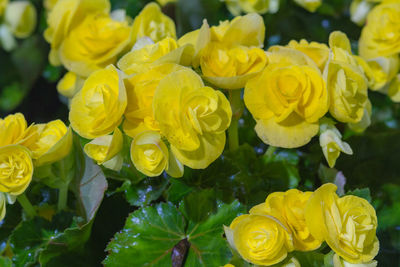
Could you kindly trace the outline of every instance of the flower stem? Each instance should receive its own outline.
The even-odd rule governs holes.
[[[265,157],[270,158],[272,157],[277,148],[278,147],[270,146],[269,146],[264,155]]]
[[[229,90],[229,100],[231,105],[232,113],[232,118],[230,126],[228,130],[228,137],[229,147],[230,151],[235,151],[239,146],[238,122],[242,114],[243,110],[243,105],[241,99],[241,90]]]
[[[68,191],[68,184],[64,184],[63,186],[59,188],[58,203],[58,207],[57,205],[58,211],[61,211],[65,209],[67,205]]]
[[[20,195],[17,198],[18,201],[26,213],[29,218],[35,217],[37,215],[35,210],[31,203],[24,193]]]

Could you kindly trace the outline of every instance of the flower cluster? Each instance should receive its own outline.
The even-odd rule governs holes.
[[[376,266],[376,262],[372,259],[377,255],[379,248],[379,242],[376,236],[377,220],[374,208],[365,199],[351,195],[339,197],[336,193],[337,187],[333,184],[325,184],[313,192],[303,192],[296,189],[292,189],[285,192],[276,192],[269,195],[264,203],[257,205],[250,209],[249,214],[242,215],[234,219],[229,227],[225,227],[225,233],[230,246],[239,253],[242,258],[251,263],[263,266],[269,266],[281,262],[286,259],[291,259],[290,252],[295,251],[311,251],[320,247],[325,241],[336,254],[334,258],[335,266],[352,266],[349,264],[365,264],[369,266]]]
[[[367,18],[368,23],[363,27],[359,43],[359,51],[360,55],[364,61],[363,67],[366,73],[370,89],[388,94],[391,99],[396,102],[400,102],[400,92],[399,57],[400,50],[399,46],[400,42],[400,2],[391,0],[383,0],[377,5],[370,4],[371,9],[366,9],[364,13]]]
[[[246,83],[244,93],[244,100],[247,107],[257,122],[255,129],[259,137],[269,145],[288,148],[300,147],[306,144],[316,135],[320,132],[322,141],[321,146],[325,149],[330,145],[330,154],[324,153],[332,168],[340,151],[352,154],[351,149],[341,149],[341,136],[339,132],[335,131],[336,138],[331,138],[328,143],[324,133],[327,113],[339,122],[346,123],[356,131],[361,131],[368,127],[371,110],[368,98],[368,81],[363,66],[364,61],[359,57],[352,54],[350,43],[346,35],[341,32],[332,32],[329,39],[329,46],[318,42],[292,41],[286,46],[271,46],[267,52],[267,64],[257,77],[252,78]],[[331,121],[330,124],[334,127],[335,122]]]
[[[9,0],[0,0],[0,44],[6,51],[10,51],[16,47],[16,41],[14,37],[21,38],[25,38],[31,35],[34,30],[36,26],[37,19],[37,15],[36,10],[32,3],[28,1],[17,1],[9,2]]]
[[[173,21],[162,13],[158,5],[154,3],[148,4],[134,20],[131,25],[126,18],[116,20],[113,15],[118,11],[109,12],[110,2],[104,1],[91,5],[92,1],[58,1],[49,14],[48,20],[49,26],[44,35],[51,45],[50,59],[53,64],[62,63],[69,71],[59,83],[58,88],[61,93],[71,98],[69,119],[73,128],[80,136],[92,140],[83,147],[87,155],[107,168],[118,170],[122,167],[123,160],[120,152],[123,146],[124,134],[133,139],[131,143],[131,159],[136,168],[147,176],[159,176],[164,170],[172,177],[182,177],[184,165],[196,169],[205,168],[221,155],[225,145],[225,130],[229,127],[232,113],[228,100],[223,93],[205,85],[200,76],[190,68],[195,52],[195,46],[190,43],[176,41],[175,26]],[[71,19],[78,22],[68,24]],[[124,133],[118,129],[121,124]],[[262,49],[260,55],[265,59]],[[117,61],[119,54],[123,56]],[[66,21],[59,21],[67,17]]]
[[[32,124],[28,127],[24,117],[21,113],[17,113],[0,119],[0,215],[0,220],[4,219],[6,199],[10,204],[14,203],[15,199],[24,192],[31,182],[34,168],[55,162],[65,157],[70,152],[72,145],[72,132],[62,121],[58,120],[52,121],[46,124]]]
[[[58,84],[59,92],[70,99],[70,119],[73,129],[83,137],[92,140],[85,152],[99,163],[116,170],[120,169],[122,162],[119,152],[122,146],[123,134],[113,132],[122,124],[123,133],[135,139],[131,146],[131,159],[138,170],[149,176],[158,176],[165,170],[174,176],[182,175],[183,165],[193,168],[205,168],[222,154],[225,143],[225,130],[230,126],[232,110],[224,94],[213,88],[229,90],[230,95],[238,94],[230,90],[244,89],[244,103],[256,121],[255,130],[264,143],[277,147],[292,148],[303,146],[319,133],[322,148],[331,168],[341,152],[352,154],[351,148],[341,140],[341,133],[334,127],[335,121],[325,118],[328,113],[339,122],[346,123],[355,131],[362,131],[370,124],[371,107],[368,98],[368,85],[372,86],[368,62],[352,53],[347,36],[341,32],[330,33],[329,46],[318,42],[292,41],[285,46],[273,46],[264,52],[265,26],[262,17],[256,13],[236,17],[231,21],[222,21],[219,25],[210,27],[205,19],[200,29],[187,33],[177,40],[174,22],[162,12],[156,3],[149,3],[133,21],[120,10],[110,11],[110,2],[102,0],[94,4],[90,1],[64,0],[56,3],[49,13],[45,36],[51,45],[50,60],[55,65],[63,64],[69,71]],[[235,119],[241,115],[235,104],[231,101]],[[175,166],[180,170],[170,170],[170,166]]]

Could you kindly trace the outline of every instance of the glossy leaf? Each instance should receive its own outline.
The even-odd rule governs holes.
[[[153,207],[145,207],[134,212],[129,216],[122,232],[116,234],[107,247],[109,254],[103,263],[107,266],[132,266],[133,263],[138,266],[172,266],[172,251],[177,251],[176,246],[183,240],[187,239],[190,245],[184,266],[219,266],[224,264],[229,261],[231,254],[223,235],[223,224],[229,224],[237,216],[245,211],[243,207],[236,201],[228,205],[219,203],[217,212],[209,217],[206,221],[200,223],[188,222],[179,210],[171,203],[160,203]]]

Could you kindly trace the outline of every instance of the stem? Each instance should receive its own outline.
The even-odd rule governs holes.
[[[26,213],[29,218],[35,217],[37,215],[35,210],[33,206],[32,205],[29,200],[24,193],[20,195],[17,198],[18,201]]]
[[[63,186],[59,188],[58,204],[57,209],[58,207],[58,211],[61,211],[65,209],[67,205],[68,191],[68,184],[64,184]]]
[[[239,145],[238,123],[243,111],[243,105],[241,99],[241,90],[229,90],[229,100],[231,105],[232,113],[232,118],[230,126],[228,130],[228,135],[229,149],[232,151],[238,149]]]
[[[269,146],[264,155],[264,156],[268,158],[272,157],[277,148],[278,147],[270,146]]]

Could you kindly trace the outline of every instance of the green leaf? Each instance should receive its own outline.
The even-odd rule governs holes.
[[[16,228],[11,235],[9,240],[13,253],[14,253],[13,262],[16,266],[24,266],[35,263],[40,253],[46,246],[50,242],[60,234],[66,228],[71,224],[72,216],[66,213],[62,213],[55,216],[54,217],[52,222],[40,217],[35,217],[34,219],[26,221],[22,221]]]
[[[232,256],[230,249],[226,241],[223,237],[223,225],[229,225],[234,218],[246,212],[246,209],[237,200],[228,205],[219,203],[217,212],[202,223],[197,223],[190,221],[188,225],[187,232],[188,239],[191,245],[186,261],[185,266],[220,266],[226,264]]]
[[[372,200],[371,198],[370,189],[368,188],[357,189],[359,188],[352,190],[347,192],[346,195],[352,195],[360,197],[365,199],[369,202],[373,201]]]
[[[171,203],[160,203],[153,207],[145,207],[134,212],[127,218],[125,226],[121,232],[116,234],[107,247],[109,254],[103,263],[107,266],[117,266],[119,267],[130,266],[134,263],[138,266],[171,266],[172,262],[171,255],[172,251],[181,251],[176,249],[177,245],[182,246],[182,240],[186,239],[191,244],[186,259],[185,266],[219,266],[228,262],[231,254],[223,235],[223,225],[228,224],[237,216],[246,210],[236,201],[228,205],[219,203],[217,212],[201,223],[196,223],[191,221],[187,222],[181,212]]]
[[[299,262],[301,266],[314,267],[329,267],[324,265],[324,259],[325,255],[321,253],[317,252],[299,252],[297,251],[293,253],[293,255]]]
[[[164,177],[160,176],[155,178],[149,177],[144,179],[137,184],[132,184],[131,180],[126,180],[123,184],[117,191],[122,191],[125,193],[125,197],[128,202],[129,203],[134,206],[145,206],[149,204],[153,201],[158,199],[166,188],[168,184],[168,180]]]
[[[12,262],[10,258],[4,257],[0,257],[0,266],[5,267],[12,267]]]
[[[204,220],[213,213],[216,209],[216,196],[215,189],[206,189],[197,191],[190,193],[184,197],[184,203],[185,213],[189,219],[196,222],[200,222]]]
[[[107,189],[107,183],[106,178],[103,173],[100,167],[96,164],[90,158],[85,155],[84,158],[83,173],[78,183],[79,202],[84,212],[84,216],[87,222],[92,220],[103,198],[105,190]]]
[[[82,250],[85,244],[90,237],[93,221],[92,219],[89,223],[85,224],[81,227],[79,226],[68,228],[63,232],[50,240],[45,247],[41,252],[39,256],[39,261],[41,265],[45,265],[50,261],[59,256],[64,255],[72,251],[76,251],[78,252]]]
[[[176,207],[170,204],[162,203],[152,207],[145,207],[134,212],[127,218],[125,226],[121,233],[117,233],[107,247],[107,251],[110,253],[104,262],[105,266],[119,266],[117,267],[131,266],[133,262],[138,266],[171,266],[171,252],[174,246],[181,240],[185,238],[185,228],[186,222]]]
[[[191,192],[191,191],[195,189],[193,187],[189,186],[179,179],[170,179],[170,185],[166,192],[165,192],[167,200],[175,204],[177,204],[182,200],[184,196]]]

